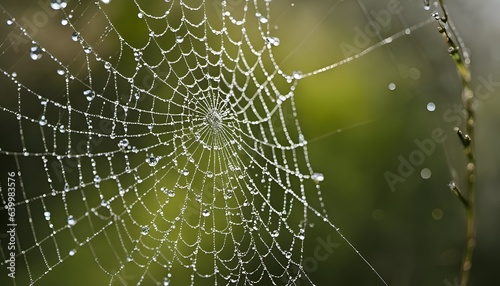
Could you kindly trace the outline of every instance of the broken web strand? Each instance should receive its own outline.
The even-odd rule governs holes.
[[[137,101],[133,102],[132,95],[126,105],[120,106],[120,103],[115,104],[114,118],[103,115],[102,110],[100,114],[94,114],[90,110],[92,102],[100,100],[113,104],[113,101],[102,95],[97,94],[95,96],[88,94],[91,103],[83,111],[76,108],[71,108],[72,114],[83,114],[86,117],[111,121],[114,124],[138,125],[137,126],[148,127],[149,131],[144,131],[135,134],[118,135],[119,138],[122,136],[124,141],[126,138],[141,138],[146,137],[152,133],[156,136],[167,135],[174,138],[166,141],[159,140],[158,143],[133,150],[128,149],[123,153],[132,155],[138,153],[145,154],[146,159],[143,159],[141,163],[127,170],[116,173],[114,172],[108,176],[100,177],[93,163],[91,168],[95,176],[89,181],[79,185],[73,185],[68,187],[69,192],[79,192],[81,187],[84,198],[85,196],[83,189],[93,185],[103,184],[110,181],[115,180],[113,177],[119,177],[126,176],[126,174],[134,173],[135,182],[123,190],[123,194],[118,193],[107,199],[103,204],[93,207],[85,202],[85,208],[88,210],[88,214],[69,219],[70,213],[65,202],[65,192],[56,189],[58,188],[52,185],[51,189],[55,190],[56,196],[60,196],[64,202],[65,212],[68,215],[68,225],[55,231],[55,234],[50,236],[50,239],[53,237],[55,239],[64,229],[71,229],[71,226],[78,225],[83,219],[87,219],[91,214],[99,214],[100,210],[107,209],[108,204],[122,199],[123,204],[126,206],[123,212],[113,213],[111,216],[113,219],[103,227],[92,227],[92,236],[79,243],[79,248],[88,244],[96,261],[103,271],[112,277],[119,277],[128,261],[135,264],[139,263],[133,259],[129,261],[129,257],[125,259],[120,254],[118,248],[123,247],[128,255],[142,254],[138,248],[145,245],[141,240],[141,237],[151,237],[151,233],[154,231],[154,224],[152,228],[134,219],[134,216],[127,213],[138,205],[147,206],[143,200],[150,194],[157,191],[156,184],[167,177],[168,172],[165,172],[163,175],[158,174],[163,169],[166,168],[173,173],[178,172],[179,169],[182,170],[178,177],[176,185],[181,181],[183,175],[190,172],[183,171],[182,167],[186,167],[186,165],[182,166],[163,165],[159,170],[153,168],[153,171],[145,176],[140,176],[140,169],[149,165],[150,167],[160,166],[166,160],[161,157],[156,157],[155,155],[151,155],[152,150],[165,144],[178,145],[176,148],[188,149],[197,143],[191,142],[176,143],[180,137],[175,137],[176,131],[166,131],[163,133],[156,131],[162,124],[154,121],[154,115],[159,115],[154,109],[156,107],[153,104],[148,110],[140,107]],[[244,140],[238,145],[243,147],[243,152],[258,169],[263,170],[270,165],[290,174],[295,174],[292,170],[289,170],[288,164],[285,160],[283,164],[277,161],[276,158],[269,158],[263,150],[262,146],[269,146],[272,150],[281,149],[284,147],[268,141],[267,137],[265,140],[263,138],[257,138],[251,131],[247,133],[254,135],[247,138],[250,141],[254,141],[261,145],[256,147]],[[273,72],[267,76],[266,80],[260,81],[253,75],[249,76],[250,81],[259,86],[251,97],[245,98],[248,102],[252,102],[257,100],[263,101],[263,94],[267,94],[270,90],[266,88],[269,85],[272,93],[279,95],[278,88],[273,85],[273,81],[277,75],[285,76],[285,74],[279,68],[275,61],[269,48],[264,47],[263,50],[269,50],[269,56],[274,68]],[[93,153],[92,148],[89,147],[90,141],[94,137],[106,137],[111,139],[116,134],[99,133],[88,128],[88,131],[70,129],[71,123],[65,131],[68,134],[82,133],[90,137],[86,148],[90,150],[88,153],[73,155],[67,158],[75,158],[79,160],[79,163],[89,157],[112,157],[119,156],[124,151],[119,149],[112,151]],[[111,252],[121,263],[119,270],[110,271],[106,265],[101,264],[97,251],[92,246],[92,240],[97,240],[101,234],[105,236],[109,247],[110,246]],[[68,98],[67,108],[73,106],[69,100],[70,88],[68,88],[68,78],[72,78],[92,89],[92,70],[89,57],[93,56],[98,57],[95,46],[99,44],[87,44],[83,38],[76,37],[78,39],[83,51],[86,54],[85,67],[89,75],[89,83],[85,83],[79,76],[68,75],[66,79],[66,89]],[[286,191],[286,193],[316,214],[316,216],[321,217],[326,220],[331,227],[333,227],[361,258],[362,257],[356,249],[349,242],[330,221],[327,215],[321,197],[320,189],[318,188],[318,199],[321,203],[321,212],[310,206],[305,196],[305,193],[301,184],[301,192]],[[233,165],[244,165],[242,160],[239,164],[234,163],[234,158],[241,159],[241,157],[235,156],[231,145],[226,143],[232,139],[237,140],[227,130],[220,130],[215,133],[221,132],[220,136],[214,136],[214,145],[224,146],[228,148],[223,148],[223,155],[218,157],[220,161],[233,162]],[[176,244],[182,240],[182,236],[178,235],[177,240],[172,241],[167,238],[167,233],[162,238],[156,241],[160,242],[154,249],[159,255],[146,256],[149,258],[144,268],[140,281],[144,281],[146,277],[158,282],[161,280],[151,276],[147,269],[162,254],[161,251],[164,243],[172,243],[166,247],[175,252]],[[110,67],[115,81],[115,86],[113,88],[118,93],[118,88],[116,87],[116,78],[122,78],[128,81],[132,81],[131,88],[155,100],[154,102],[165,100],[150,90],[136,86],[133,81],[137,75],[127,76],[119,71],[118,68]],[[296,151],[303,147],[303,155],[306,161],[305,175],[301,175],[301,179],[312,179],[310,176],[314,175],[307,156],[307,142],[299,138],[299,141],[303,142],[295,143],[288,147],[292,151],[292,156],[296,167],[298,163],[297,153],[301,153]],[[126,107],[130,111],[133,110],[139,112],[141,115],[151,116],[151,123],[133,122],[117,118],[117,110],[119,105],[120,107]],[[117,61],[120,62],[122,58],[122,53],[124,48],[128,48],[137,52],[139,61],[143,61],[141,54],[141,49],[138,50],[129,44],[120,36],[120,33],[113,27],[112,22],[103,11],[101,6],[99,6],[99,11],[102,11],[108,22],[110,32],[116,33],[120,39],[120,53]],[[2,110],[18,115],[34,124],[39,124],[43,135],[46,128],[55,128],[57,126],[44,118],[39,120],[23,114],[22,110],[14,111],[2,107]],[[11,152],[11,151],[1,151],[8,155],[12,155],[17,159],[17,156],[28,154],[29,157],[62,156],[49,151],[51,149],[47,145],[45,135],[42,136],[45,152]],[[276,107],[269,109],[265,105],[267,116],[259,118],[251,124],[258,126],[258,124],[269,121],[276,112],[279,112],[280,123],[284,125],[283,112],[281,108]],[[124,246],[124,241],[126,237],[137,231],[132,229],[128,230],[128,224],[122,220],[126,217],[131,221],[133,225],[140,229],[141,237],[133,240],[132,250],[128,246]],[[125,229],[124,233],[118,232],[119,235],[124,234],[120,240],[122,246],[118,245],[115,247],[107,232],[114,225],[121,225]],[[66,259],[78,253],[78,249],[69,251],[66,256],[62,255],[59,261],[52,265],[50,263],[45,262],[49,270],[37,278],[30,278],[32,282],[35,282],[42,278],[46,274]],[[217,118],[220,114],[214,113],[211,120],[212,126],[201,129],[203,134],[214,132],[222,125]],[[165,80],[155,73],[154,78],[170,88],[174,94],[182,97],[185,95],[177,90],[179,86],[172,85],[168,80]],[[284,185],[279,175],[267,175],[269,180],[283,189],[287,189],[291,182],[288,182],[288,175],[287,175],[287,183]],[[39,58],[39,54],[45,57],[49,56],[54,61],[63,67],[66,66],[54,56],[44,49],[41,49],[41,54],[37,47],[33,51],[36,58]],[[306,75],[296,72],[291,76],[286,76],[292,83],[290,90],[293,92],[295,86],[299,80],[310,75]],[[29,204],[39,200],[44,204],[44,210],[48,210],[50,206],[45,205],[44,199],[46,195],[30,198],[26,196],[26,207],[29,210]],[[140,4],[136,0],[135,3],[139,10],[138,17],[146,21],[148,19],[154,19],[156,17],[147,13],[140,8]],[[172,99],[168,102],[186,110],[205,114],[212,111],[205,109],[202,111],[194,110],[186,104],[180,106]],[[261,31],[262,37],[269,42],[265,46],[275,46],[280,41]],[[290,102],[293,113],[295,113],[293,93],[277,99],[282,102]],[[154,177],[155,187],[141,188],[146,190],[139,192],[138,188],[142,186],[142,182]],[[185,129],[184,122],[181,114],[177,114],[181,118],[173,121],[174,124],[181,124],[183,127],[180,136],[182,138],[190,132]],[[236,188],[242,190],[246,187],[242,181],[236,180],[236,182],[227,181],[230,188]],[[128,193],[135,193],[138,200],[130,204],[124,200],[124,195]],[[379,47],[390,42],[386,40],[374,46],[370,50],[361,53],[358,56],[354,56],[355,59]],[[162,217],[160,212],[168,202],[158,207],[158,211],[149,213],[154,215],[153,222],[157,217]],[[28,91],[29,94],[36,95],[36,92],[21,84],[17,80],[13,80],[14,83],[20,84],[21,89]],[[211,217],[211,210],[200,210],[199,217]],[[266,205],[272,206],[272,204],[267,200],[267,198],[262,192],[256,192],[265,202]],[[198,82],[195,85],[188,85],[181,81],[180,84],[188,90],[193,89],[197,84],[199,88]],[[260,13],[259,20],[262,23],[263,19],[269,16],[269,6],[266,4],[267,15],[262,17]],[[231,22],[239,22],[231,14],[225,15]],[[191,41],[195,36],[191,34],[183,38],[183,41]],[[195,172],[204,172],[205,179],[209,177],[207,170],[199,170],[199,166]],[[208,201],[202,204],[204,207],[211,207],[215,203]],[[301,133],[297,119],[295,119],[295,124],[299,137]],[[245,68],[251,71],[256,68],[245,62]],[[182,187],[177,186],[177,190],[188,190],[189,183]],[[265,225],[265,222],[259,214],[255,218],[262,224]],[[172,71],[176,78],[181,79],[187,75],[176,74],[176,72]],[[238,210],[244,207],[245,202],[238,202],[237,205]],[[288,250],[280,249],[281,255],[288,256]],[[194,267],[191,275],[191,282],[193,283],[196,270]],[[277,209],[270,209],[269,213],[277,214],[281,212]],[[186,154],[176,153],[174,159],[179,159]],[[271,137],[276,138],[276,135],[272,126],[269,126],[270,132],[274,135]],[[260,57],[256,65],[265,68]],[[184,217],[186,209],[183,209],[177,217]],[[285,134],[289,142],[293,142],[293,140],[286,131]],[[47,163],[43,160],[47,176],[49,174]],[[240,123],[240,128],[245,125],[244,121],[249,121],[246,117]],[[55,105],[59,103],[47,99],[48,104]],[[246,110],[253,109],[256,107],[249,103]],[[190,68],[187,74],[193,75],[195,70]],[[25,251],[30,251],[41,247],[37,245]],[[271,274],[268,270],[263,270],[270,277],[277,274]],[[21,34],[31,39],[24,29]],[[186,201],[183,204],[185,207],[188,203],[189,196],[185,196]],[[12,75],[2,70],[5,76],[10,78]],[[332,69],[342,63],[330,67],[320,72]],[[210,158],[215,158],[215,152],[210,152]],[[198,237],[202,236],[201,228],[198,228]],[[201,148],[199,144],[193,151],[194,153]],[[209,171],[216,174],[220,174],[220,170]],[[299,250],[301,257],[303,253],[302,244]],[[289,265],[281,265],[284,270],[289,268]],[[181,57],[187,63],[187,57],[183,54]],[[253,54],[258,54],[260,51],[252,49]],[[128,147],[128,144],[125,141],[120,145]],[[69,182],[63,171],[64,181]],[[226,205],[223,209],[231,209],[231,206]],[[259,209],[252,203],[250,203],[255,210]],[[261,187],[252,181],[254,187]],[[291,201],[284,200],[284,204],[291,203]],[[304,219],[307,219],[307,212],[304,212]],[[237,73],[237,68],[232,70],[232,73]],[[34,236],[36,233],[34,228],[31,230]],[[294,259],[292,263],[300,267]],[[78,29],[71,25],[77,34]],[[240,272],[237,279],[244,275]],[[49,236],[38,242],[44,242]],[[186,6],[186,9],[193,9],[193,7]],[[195,178],[191,177],[191,183],[194,182]],[[293,282],[297,277],[290,277]],[[22,132],[23,127],[20,125],[20,132]],[[254,1],[255,6],[258,6],[257,1]],[[246,61],[242,55],[241,61]],[[197,67],[202,65],[197,61]],[[231,235],[234,232],[232,230],[228,232]],[[265,269],[266,263],[261,263]],[[92,125],[89,120],[87,124],[90,126]],[[251,197],[245,196],[247,201]],[[18,95],[18,100],[20,100],[21,95]],[[152,36],[154,43],[156,38]],[[71,147],[71,143],[68,143],[68,147]],[[211,275],[217,275],[215,271]],[[370,264],[363,258],[365,263]],[[252,41],[247,38],[248,43]],[[222,70],[222,65],[220,65],[220,71]],[[234,242],[238,240],[233,237]],[[102,62],[106,67],[107,63]],[[148,26],[148,30],[153,30]],[[21,134],[22,140],[25,138]],[[22,168],[18,164],[18,169]],[[92,225],[92,220],[88,219]],[[192,259],[196,261],[196,256]],[[350,59],[345,62],[353,61]],[[272,193],[267,192],[268,196]],[[22,106],[19,102],[19,108]],[[267,189],[270,189],[269,183]],[[23,191],[24,195],[28,193]],[[212,223],[215,223],[215,220],[212,220]],[[266,231],[271,232],[269,228]],[[373,267],[370,267],[376,273]],[[259,255],[260,260],[263,258]],[[82,168],[78,168],[80,172]],[[286,210],[286,206],[282,208]],[[216,255],[213,255],[214,260]],[[180,6],[185,7],[184,4]],[[312,73],[319,73],[318,71]],[[285,226],[287,223],[285,219]],[[180,256],[181,254],[174,254]],[[105,88],[109,85],[106,84]],[[28,270],[29,274],[32,273]],[[223,21],[223,25],[226,21]],[[104,41],[104,35],[102,39]],[[195,46],[191,43],[191,46]],[[96,58],[97,61],[101,61]],[[240,113],[246,115],[246,113]],[[69,116],[69,120],[72,116]],[[23,143],[23,146],[27,146]],[[225,177],[220,175],[219,177]],[[25,205],[21,203],[19,205]],[[277,242],[273,239],[273,242]]]

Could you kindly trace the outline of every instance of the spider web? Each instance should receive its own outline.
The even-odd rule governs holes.
[[[349,243],[329,219],[323,203],[320,187],[323,175],[314,171],[308,159],[307,142],[298,123],[294,99],[296,86],[301,79],[326,71],[353,60],[420,27],[423,23],[384,39],[360,53],[324,68],[307,73],[282,71],[272,52],[281,42],[271,26],[270,0],[206,2],[201,0],[117,1],[53,1],[45,3],[53,31],[52,42],[36,36],[38,29],[14,18],[3,8],[3,27],[8,35],[0,46],[1,74],[5,83],[1,105],[4,134],[14,139],[0,146],[1,159],[16,170],[18,186],[16,213],[17,228],[16,245],[17,270],[15,284],[40,284],[56,269],[76,260],[91,261],[102,271],[97,278],[113,284],[123,283],[123,277],[132,274],[129,283],[151,285],[209,285],[300,284],[299,280],[314,284],[303,268],[304,240],[307,236],[310,217],[318,217],[333,228]],[[53,71],[34,81],[30,76],[42,68]],[[2,248],[2,269],[7,266],[8,253]],[[3,210],[7,209],[7,196],[2,192]],[[58,87],[55,92],[45,92],[47,85]],[[126,16],[115,11],[128,11]]]

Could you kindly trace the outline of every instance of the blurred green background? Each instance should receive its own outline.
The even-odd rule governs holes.
[[[372,51],[362,57],[323,73],[300,80],[295,91],[295,100],[300,124],[308,144],[309,158],[314,170],[323,173],[325,177],[321,187],[328,214],[332,221],[390,285],[456,285],[465,238],[465,217],[463,207],[446,186],[452,179],[464,189],[465,158],[453,129],[457,123],[463,124],[460,93],[461,85],[446,45],[437,31],[437,23],[431,23]],[[271,33],[280,38],[280,45],[272,49],[277,62],[288,75],[297,70],[306,73],[340,61],[351,55],[349,51],[361,51],[416,24],[426,21],[435,8],[425,12],[422,1],[407,0],[395,1],[282,1],[274,0],[271,4]],[[477,132],[475,140],[478,167],[477,214],[477,246],[474,256],[470,285],[500,285],[497,271],[500,266],[500,185],[498,143],[500,139],[499,87],[500,77],[500,20],[494,13],[500,9],[500,4],[493,0],[476,3],[460,0],[446,2],[451,18],[471,54],[472,86],[484,96],[477,103]],[[329,239],[339,245],[327,259],[310,268],[308,274],[317,285],[382,285],[374,274],[332,228],[318,220],[308,232],[303,257],[311,257],[320,243]],[[414,141],[430,141],[436,129],[443,130],[444,143],[435,144],[435,149],[402,181],[391,185],[384,175],[390,172],[397,175],[401,157],[407,160],[419,147]],[[97,267],[72,261],[65,263],[49,274],[44,285],[77,285],[73,278],[82,273],[96,277],[96,285],[102,276]],[[27,65],[20,60],[2,57],[2,70],[25,70],[41,94],[49,94],[53,90],[46,80],[44,67]],[[119,24],[130,28],[130,41],[140,43],[141,26],[135,24],[137,12],[132,4],[123,8],[106,10]],[[49,31],[54,29],[64,35],[56,16],[35,37],[48,50],[62,51],[69,39],[54,40]],[[36,1],[1,1],[6,10],[17,18],[29,17],[41,9]],[[2,150],[19,150],[19,142],[2,139]],[[2,155],[2,172],[15,165],[11,157]],[[2,121],[2,132],[12,132],[17,126],[10,121]],[[101,53],[111,53],[114,46],[102,47]],[[25,172],[43,172],[23,166]],[[427,109],[431,101],[436,109],[432,112]],[[22,43],[19,48],[28,49],[30,43]],[[89,25],[99,25],[99,20],[88,21]],[[86,253],[89,257],[80,261],[92,261],[91,253]],[[10,95],[2,92],[2,102]],[[227,4],[241,5],[235,0]],[[1,22],[0,30],[7,27]]]

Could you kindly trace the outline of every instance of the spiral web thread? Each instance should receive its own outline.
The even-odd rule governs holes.
[[[5,132],[16,142],[0,146],[2,159],[17,168],[18,190],[16,209],[18,229],[16,237],[18,272],[14,285],[39,284],[64,263],[81,259],[86,252],[112,285],[121,284],[127,275],[127,284],[251,285],[256,284],[295,285],[299,279],[314,284],[303,268],[304,241],[310,216],[319,217],[329,224],[352,246],[331,222],[325,210],[319,186],[323,175],[314,172],[308,159],[307,144],[296,118],[293,92],[300,79],[325,71],[352,60],[407,33],[394,34],[390,41],[384,38],[361,54],[338,63],[306,74],[298,72],[287,74],[281,70],[271,51],[281,42],[270,25],[270,0],[215,2],[170,0],[166,1],[102,1],[98,2],[54,1],[56,19],[63,19],[51,36],[57,43],[43,43],[20,21],[15,19],[2,7],[8,35],[0,46],[1,76],[6,83],[0,106]],[[41,66],[52,72],[34,82],[28,77]],[[6,266],[7,252],[2,248],[2,269]],[[54,92],[44,92],[46,85],[57,87]],[[114,12],[124,10],[133,15],[125,17]],[[6,204],[6,195],[2,190],[2,203]],[[24,62],[31,70],[19,68]],[[12,43],[13,34],[19,41]]]

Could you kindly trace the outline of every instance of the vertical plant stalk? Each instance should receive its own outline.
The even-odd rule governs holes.
[[[463,86],[462,93],[462,99],[466,114],[466,130],[465,135],[458,126],[454,128],[463,146],[464,152],[467,158],[466,172],[467,188],[466,196],[464,196],[454,182],[450,183],[450,188],[457,196],[465,207],[466,217],[466,242],[461,265],[459,286],[468,286],[469,277],[472,264],[472,259],[476,241],[475,208],[476,170],[476,165],[474,149],[474,132],[475,126],[474,99],[474,94],[471,88],[471,74],[469,65],[470,63],[469,55],[465,50],[462,42],[449,18],[443,2],[445,0],[439,0],[439,4],[445,16],[441,17],[437,14],[433,15],[439,23],[439,31],[443,36],[448,46],[448,51],[454,61]]]

